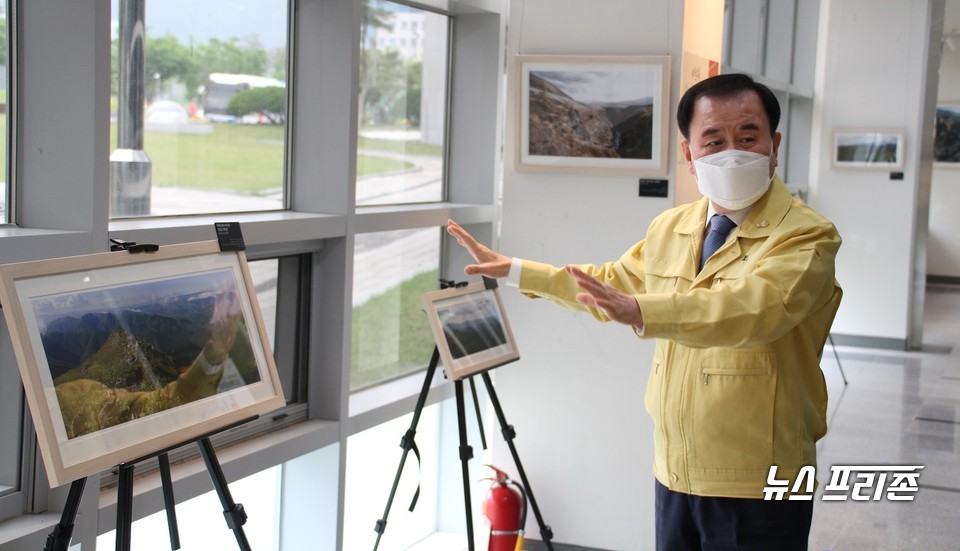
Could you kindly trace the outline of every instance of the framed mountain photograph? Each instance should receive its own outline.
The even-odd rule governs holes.
[[[669,110],[669,56],[547,56],[521,55],[516,57],[516,104],[515,133],[517,141],[515,164],[517,170],[574,171],[625,174],[666,174]]]
[[[835,168],[860,168],[896,170],[902,169],[904,160],[903,156],[904,138],[904,132],[896,130],[855,129],[840,129],[833,132],[833,154],[832,163]]]
[[[936,121],[934,145],[934,162],[936,166],[955,167],[960,167],[960,103],[946,103],[936,106]]]
[[[125,462],[136,460],[281,407],[285,401],[243,251],[224,251],[213,241],[161,247],[155,252],[133,254],[123,251],[4,265],[0,266],[0,298],[51,486],[60,485]]]

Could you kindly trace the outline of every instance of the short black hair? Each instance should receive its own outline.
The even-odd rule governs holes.
[[[734,73],[719,75],[705,79],[691,86],[680,99],[677,110],[677,122],[681,133],[685,139],[689,139],[689,128],[694,112],[694,107],[697,100],[702,97],[719,98],[727,98],[746,91],[753,91],[758,94],[768,119],[771,135],[775,133],[780,119],[781,111],[779,102],[773,92],[767,87],[745,74]]]

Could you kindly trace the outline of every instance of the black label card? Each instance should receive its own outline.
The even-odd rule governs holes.
[[[239,222],[221,222],[214,223],[221,251],[240,251],[245,250],[245,246]]]
[[[668,181],[659,179],[639,179],[639,196],[644,197],[668,197]]]

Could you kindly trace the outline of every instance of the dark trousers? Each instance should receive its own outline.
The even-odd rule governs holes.
[[[753,550],[798,551],[806,550],[812,517],[813,501],[771,500],[696,496],[673,491],[656,481],[656,547],[658,551],[683,551],[692,550],[715,551]]]

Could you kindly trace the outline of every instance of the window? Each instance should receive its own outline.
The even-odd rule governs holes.
[[[9,37],[10,35],[8,13],[6,2],[0,2],[0,54],[0,95],[0,120],[2,124],[3,131],[0,135],[0,160],[4,171],[0,187],[0,224],[10,223],[11,215],[8,205],[12,205],[11,196],[11,187],[8,183],[9,173],[7,161],[9,153],[7,139],[10,134],[10,128],[8,115],[10,102],[10,96],[9,75],[13,74],[9,54],[11,50]]]
[[[123,217],[273,210],[285,208],[287,21],[287,0],[246,0],[207,2],[176,0],[149,2],[113,0],[113,77],[111,89],[111,217]]]
[[[366,0],[364,4],[360,69],[360,127],[358,140],[356,202],[359,206],[443,201],[444,197],[444,156],[447,102],[449,17],[381,0]],[[423,28],[423,47],[397,49],[398,37],[411,35],[407,25]],[[405,45],[406,37],[398,41]]]
[[[279,549],[279,513],[281,468],[276,466],[228,484],[234,502],[242,505],[247,515],[247,521],[242,528],[251,549]],[[233,549],[237,547],[236,535],[224,522],[223,507],[215,491],[210,491],[176,505],[176,515],[181,545],[186,549]],[[161,510],[131,524],[131,547],[135,549],[165,551],[170,549],[170,540],[166,512]],[[97,549],[113,549],[116,544],[116,531],[112,530],[97,537]]]
[[[22,413],[25,407],[19,373],[5,321],[0,314],[0,380],[5,381],[0,387],[0,441],[8,443],[0,448],[0,519],[21,513],[25,507],[21,485],[24,473],[23,443],[28,424]],[[0,182],[0,224],[10,223],[11,187],[8,183],[8,153],[9,119],[8,115],[9,97],[8,75],[13,74],[9,54],[10,50],[8,11],[6,2],[0,2],[0,85],[0,119],[3,129],[0,139],[0,159],[2,163],[4,176]]]
[[[373,526],[381,519],[403,451],[396,442],[408,430],[413,417],[411,413],[351,436],[347,440],[347,450],[344,511],[343,549],[372,549],[377,536]],[[443,454],[438,447],[441,440],[441,404],[424,407],[417,426],[416,442],[420,451],[420,460],[412,453],[408,454],[382,538],[382,549],[406,549],[435,531],[437,525],[439,494],[440,458],[446,461],[454,458]],[[419,486],[420,494],[414,512],[407,509]]]
[[[423,312],[421,300],[423,293],[439,288],[440,232],[438,228],[360,234],[356,236],[354,270],[351,381],[351,388],[356,389],[425,368],[431,358],[434,342],[430,328]]]
[[[9,333],[4,318],[0,315],[0,377],[5,383],[0,386],[0,433],[0,441],[13,445],[0,446],[0,499],[13,494],[19,490],[21,460],[21,432],[23,425],[22,411],[25,406],[19,372],[14,355]]]

